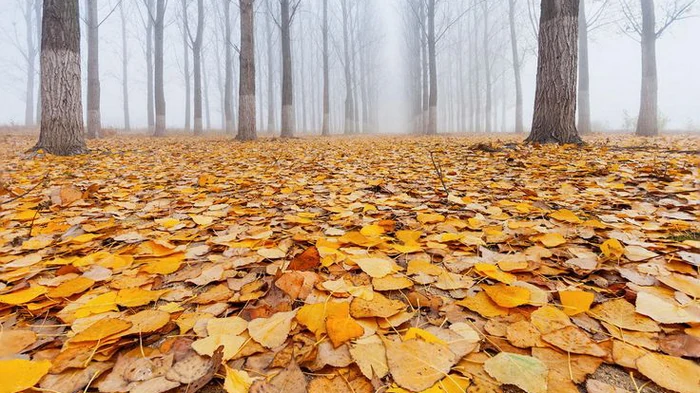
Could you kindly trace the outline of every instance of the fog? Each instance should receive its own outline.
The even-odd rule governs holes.
[[[376,94],[376,127],[378,132],[411,132],[411,102],[407,91],[411,83],[409,65],[414,60],[406,46],[406,0],[348,0],[352,7],[368,7],[371,30],[364,29],[366,47],[358,45],[357,52],[366,48],[373,70],[367,80],[369,95]],[[593,131],[616,131],[625,129],[626,119],[636,117],[639,109],[641,75],[640,44],[622,31],[624,17],[613,0],[605,11],[605,22],[590,33],[590,96]],[[690,17],[673,23],[657,42],[657,55],[659,90],[659,112],[664,124],[664,131],[694,131],[700,128],[700,18]],[[322,87],[321,44],[321,18],[322,0],[301,0],[300,7],[293,21],[292,38],[297,128],[309,133],[319,133],[321,112],[319,106]],[[28,0],[0,0],[0,90],[0,125],[23,125],[25,120],[26,74],[26,41],[23,8]],[[100,42],[101,115],[103,127],[123,128],[121,21],[116,0],[99,0]],[[514,127],[514,83],[508,34],[507,1],[488,0],[493,5],[490,17],[493,24],[494,124],[493,131],[511,132]],[[442,9],[437,25],[453,23],[437,45],[438,83],[441,89],[438,106],[445,108],[458,94],[454,69],[460,55],[466,63],[472,56],[459,50],[459,30],[467,37],[469,15],[460,16],[476,2],[471,0],[442,0]],[[183,73],[183,46],[180,1],[170,0],[166,11],[165,42],[165,91],[168,128],[181,129],[185,123],[185,85]],[[146,66],[144,53],[143,0],[123,0],[127,23],[130,116],[132,128],[147,128]],[[223,89],[220,29],[221,0],[206,0],[203,63],[209,110],[205,118],[205,129],[223,129],[222,94]],[[331,132],[341,134],[345,94],[345,81],[343,77],[343,42],[340,0],[330,0]],[[266,112],[267,100],[266,18],[278,11],[279,3],[256,0],[256,49],[258,101],[258,127],[264,131],[269,129]],[[533,35],[524,0],[519,2],[518,23],[521,51],[525,53],[522,71],[525,127],[530,126],[535,88],[536,57],[533,52]],[[279,107],[280,79],[279,29],[272,23],[274,37],[273,100]],[[470,131],[455,129],[458,122],[448,123],[446,109],[441,109],[438,130],[443,131]],[[237,6],[232,6],[233,45],[237,47],[240,26]],[[87,84],[85,34],[82,30],[83,86]],[[196,1],[190,0],[190,20],[196,21]],[[238,74],[238,54],[234,51],[234,76]],[[697,4],[692,13],[700,12]],[[274,115],[279,127],[279,114]]]

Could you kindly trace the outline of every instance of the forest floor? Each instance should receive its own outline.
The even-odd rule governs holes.
[[[0,137],[0,393],[14,393],[33,387],[49,392],[149,392],[179,391],[278,392],[524,392],[532,393],[697,392],[700,385],[700,279],[700,138],[678,136],[650,139],[619,136],[590,138],[586,147],[526,146],[515,136],[444,136],[270,139],[245,144],[225,139],[118,137],[89,142],[92,154],[77,157],[23,156],[35,140],[30,137]]]

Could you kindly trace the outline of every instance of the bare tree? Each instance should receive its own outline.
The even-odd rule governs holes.
[[[515,6],[516,0],[509,0],[509,24],[512,55],[512,61],[515,83],[515,101],[515,133],[522,133],[524,128],[523,125],[523,99],[519,52],[515,20]]]
[[[39,33],[35,35],[34,25],[41,26],[40,13],[35,12],[41,8],[41,0],[24,0],[24,7],[22,10],[25,27],[26,42],[24,47],[17,41],[15,45],[22,55],[26,63],[26,80],[25,103],[25,126],[34,126],[34,109],[35,101],[34,97],[35,89],[35,81],[37,57],[39,53],[41,36]]]
[[[272,23],[273,18],[271,14],[272,12],[269,2],[274,0],[267,0],[270,11],[266,18],[267,51],[266,55],[267,59],[267,114],[268,118],[267,123],[267,128],[268,132],[273,133],[276,131],[276,123],[275,94],[274,90],[275,84],[275,72],[274,39]]]
[[[541,6],[539,30],[537,79],[532,130],[526,142],[539,143],[557,143],[562,144],[583,143],[576,130],[576,96],[578,25],[579,0],[542,0]]]
[[[223,0],[224,8],[224,19],[225,17],[224,28],[225,62],[225,89],[224,94],[225,130],[228,135],[233,134],[234,127],[233,126],[233,106],[232,102],[233,80],[232,49],[231,40],[231,21],[230,6],[231,0]]]
[[[164,32],[165,18],[166,0],[156,0],[156,4],[155,17],[153,25],[154,32],[155,62],[154,80],[155,90],[155,136],[164,136],[166,127],[166,106],[164,88]]]
[[[241,45],[240,48],[240,75],[239,98],[239,126],[237,139],[242,140],[252,140],[256,138],[256,116],[255,55],[254,32],[254,0],[240,0]]]
[[[82,113],[80,47],[79,4],[78,0],[44,0],[43,7],[41,54],[41,84],[42,116],[39,140],[31,150],[35,151],[42,150],[48,153],[59,155],[69,155],[82,154],[88,152],[84,139]]]
[[[346,91],[345,100],[345,117],[344,134],[351,134],[355,133],[355,123],[354,112],[355,114],[353,87],[354,83],[352,79],[351,69],[352,65],[350,45],[350,14],[350,10],[348,7],[347,0],[341,0],[343,27],[343,62]]]
[[[127,25],[123,2],[119,2],[119,6],[121,23],[122,47],[122,83],[123,105],[124,127],[127,132],[131,129],[130,122],[129,97],[128,82],[128,62],[129,58],[128,54],[127,37]]]
[[[182,11],[181,19],[182,27],[181,25],[183,44],[183,57],[184,61],[183,70],[183,77],[185,85],[185,131],[189,131],[191,127],[191,87],[190,76],[191,78],[189,55],[190,44],[187,30],[188,16],[188,7],[187,0],[182,0],[181,5],[181,13]]]
[[[659,132],[658,121],[658,82],[656,56],[656,42],[671,25],[680,20],[687,18],[695,0],[668,0],[663,3],[663,21],[657,29],[655,5],[653,0],[640,0],[640,6],[639,13],[629,0],[621,0],[622,11],[627,22],[624,27],[624,31],[638,39],[641,45],[642,61],[642,74],[640,107],[637,122],[636,134],[640,136],[657,136]]]
[[[194,101],[194,135],[201,135],[203,131],[202,91],[202,62],[201,57],[204,26],[204,5],[203,0],[197,0],[197,28],[193,37],[187,14],[186,3],[184,11],[185,25],[191,45],[193,56]]]
[[[282,114],[281,137],[293,137],[295,130],[294,101],[292,66],[291,39],[290,31],[291,25],[301,0],[280,0],[280,21],[277,23],[281,30],[282,54]]]
[[[326,136],[329,135],[330,96],[329,89],[329,36],[328,13],[328,0],[323,0],[323,23],[322,27],[323,37],[323,112],[322,135]]]
[[[153,51],[155,22],[155,0],[143,0],[146,11],[146,15],[144,24],[146,31],[146,51],[147,85],[147,117],[148,127],[150,132],[155,132],[155,110],[154,106],[155,100],[155,93],[154,89],[155,85],[154,78],[154,55]]]
[[[87,27],[88,54],[87,75],[88,80],[87,95],[87,138],[99,138],[101,131],[100,96],[99,56],[99,27],[97,3],[96,1],[85,0],[85,6],[87,13],[86,23]]]

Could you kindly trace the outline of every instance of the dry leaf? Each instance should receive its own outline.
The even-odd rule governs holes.
[[[547,393],[547,374],[548,370],[545,364],[533,357],[520,355],[512,353],[501,352],[484,363],[484,370],[491,376],[503,384],[512,384],[522,389],[528,393]]]

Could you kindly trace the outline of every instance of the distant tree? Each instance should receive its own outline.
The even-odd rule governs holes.
[[[542,143],[577,144],[582,143],[576,128],[576,98],[578,23],[579,0],[542,0],[540,16],[538,48],[538,62],[534,111],[532,129],[526,142]]]
[[[129,131],[131,127],[130,124],[129,96],[128,81],[128,60],[127,31],[127,19],[125,14],[123,1],[119,3],[121,24],[122,46],[122,84],[123,104],[124,126],[125,130]]]
[[[267,125],[267,129],[269,133],[274,133],[277,127],[276,124],[275,89],[275,61],[277,59],[274,53],[274,37],[272,23],[273,18],[271,14],[272,11],[270,5],[271,0],[267,0],[270,12],[265,19],[267,41],[266,46],[267,51],[266,55],[267,61],[267,114],[268,118]]]
[[[155,136],[164,136],[166,127],[166,105],[164,87],[164,35],[166,0],[156,0],[156,6],[155,17],[153,26],[154,30],[155,64],[154,78],[155,92]]]
[[[256,70],[255,66],[254,21],[254,0],[240,0],[240,26],[241,30],[240,63],[239,108],[239,126],[237,139],[242,140],[254,140],[256,137],[256,93],[255,78]]]
[[[329,135],[329,115],[330,111],[329,84],[329,36],[328,13],[328,0],[323,0],[323,23],[322,27],[323,37],[323,111],[322,134],[323,136]]]
[[[294,99],[293,86],[292,61],[291,42],[290,27],[301,0],[280,0],[280,21],[277,23],[281,30],[282,54],[282,110],[281,137],[293,137],[295,130]]]
[[[639,40],[641,45],[642,61],[642,73],[640,106],[636,130],[636,134],[640,136],[655,136],[659,135],[658,118],[658,82],[656,56],[656,42],[669,27],[676,22],[688,17],[695,0],[666,0],[663,4],[663,10],[664,14],[661,26],[657,28],[655,7],[654,0],[640,0],[640,10],[633,6],[631,0],[621,0],[622,11],[625,15],[626,23],[623,28],[625,32]]]
[[[348,6],[348,0],[341,0],[343,27],[343,64],[346,90],[345,101],[345,113],[344,134],[351,134],[355,133],[356,124],[355,123],[355,103],[353,90],[354,84],[351,68],[352,68],[352,55],[350,47],[350,40],[351,42],[350,31],[351,27],[350,14],[351,11]]]
[[[233,88],[233,76],[231,34],[231,19],[230,6],[231,0],[223,0],[224,8],[224,34],[225,56],[225,85],[224,98],[225,130],[228,135],[233,134],[233,130],[234,130],[232,94]]]
[[[39,140],[31,150],[35,151],[42,150],[50,154],[63,155],[83,154],[88,151],[85,142],[82,115],[80,45],[79,8],[79,0],[44,0],[41,45],[41,86],[42,116]]]
[[[197,27],[193,36],[187,15],[187,9],[186,5],[184,10],[185,18],[185,26],[191,45],[193,56],[194,101],[194,135],[201,135],[203,132],[202,87],[202,60],[201,60],[204,25],[204,5],[203,0],[197,0]]]
[[[85,0],[85,8],[87,12],[86,24],[87,26],[87,47],[88,51],[87,72],[88,83],[87,90],[87,137],[92,139],[101,137],[100,91],[99,58],[99,27],[100,23],[98,17],[97,1]]]
[[[522,86],[520,64],[520,59],[516,29],[515,18],[515,10],[516,0],[509,0],[509,24],[512,55],[512,61],[515,83],[515,107],[515,133],[522,133],[524,129],[523,124],[523,101]]]
[[[181,30],[183,42],[183,57],[184,61],[183,70],[183,76],[185,87],[185,125],[184,127],[185,131],[190,131],[191,127],[191,83],[190,79],[191,75],[190,70],[190,65],[189,54],[190,44],[187,29],[187,25],[189,16],[188,9],[188,0],[181,0]],[[224,0],[227,2],[230,0]]]

